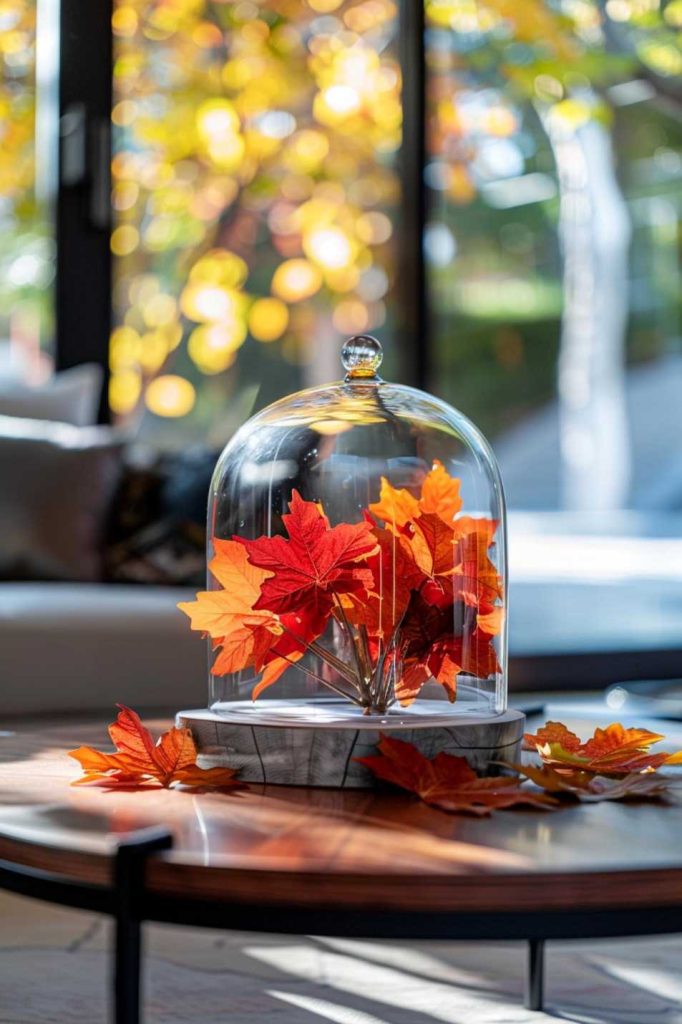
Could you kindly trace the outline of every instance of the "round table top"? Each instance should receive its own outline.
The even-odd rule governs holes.
[[[556,811],[517,809],[495,812],[489,819],[447,814],[397,791],[311,789],[253,785],[236,791],[200,792],[156,789],[120,792],[70,785],[81,769],[65,752],[84,743],[109,749],[104,719],[37,719],[10,721],[0,733],[0,858],[64,875],[75,880],[102,884],[109,883],[117,838],[149,825],[165,825],[174,835],[173,849],[153,857],[147,868],[147,886],[151,893],[265,906],[286,905],[422,911],[494,912],[536,910],[539,902],[545,910],[629,909],[682,904],[682,805],[608,803],[568,805]],[[669,750],[682,747],[682,730],[673,723],[639,722],[667,735]],[[609,719],[580,721],[562,714],[562,720],[585,735]],[[167,720],[146,718],[153,732],[168,726]],[[553,717],[549,706],[542,718]]]

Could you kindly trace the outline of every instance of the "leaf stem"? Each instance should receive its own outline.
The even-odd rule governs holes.
[[[310,650],[322,659],[331,667],[335,669],[343,678],[357,689],[357,680],[355,674],[352,673],[344,663],[331,652],[314,641],[308,644]]]
[[[339,597],[334,592],[333,595],[342,627],[346,632],[350,641],[357,673],[357,687],[362,696],[367,702],[371,704],[371,695],[369,681],[366,676],[358,649],[357,643],[354,631],[351,626]]]
[[[406,607],[400,618],[394,627],[388,643],[381,654],[375,675],[378,680],[375,702],[383,708],[388,708],[395,702],[394,698],[389,701],[392,686],[395,682],[395,657],[388,674],[384,675],[384,668],[386,660],[392,649],[396,650],[399,631],[408,609]]]
[[[324,662],[356,690],[357,690],[357,683],[355,677],[342,662],[342,660],[325,647],[313,640],[307,641],[303,640],[292,631],[282,624],[283,629],[299,646],[304,651],[309,650]],[[325,680],[325,686],[329,684]],[[346,695],[345,691],[340,691]]]
[[[328,650],[320,645],[315,641],[311,641],[307,642],[303,640],[295,633],[281,623],[283,630],[296,641],[303,651],[309,649],[324,661],[356,689],[356,679],[353,673],[348,670],[347,666]]]
[[[358,629],[360,641],[360,649],[361,657],[364,663],[365,677],[371,680],[373,674],[371,653],[370,653],[367,629],[365,625],[361,624]]]
[[[279,655],[293,667],[301,671],[325,686],[343,698],[352,702],[359,706],[362,706],[358,697],[345,691],[297,661],[294,661],[285,655]]]

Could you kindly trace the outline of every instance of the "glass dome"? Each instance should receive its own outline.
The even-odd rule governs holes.
[[[504,497],[497,465],[488,443],[468,419],[438,399],[415,389],[385,382],[378,376],[382,346],[369,336],[348,340],[341,353],[346,373],[344,381],[296,393],[259,412],[238,431],[224,451],[213,475],[208,510],[209,591],[199,597],[201,613],[192,624],[208,633],[211,645],[209,704],[217,713],[243,712],[253,716],[405,716],[495,716],[506,710],[506,538]]]

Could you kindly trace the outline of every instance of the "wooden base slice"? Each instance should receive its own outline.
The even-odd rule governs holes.
[[[324,699],[312,701],[265,701],[258,705],[248,701],[222,704],[219,711],[204,709],[178,712],[176,725],[190,728],[199,749],[201,766],[226,765],[238,769],[242,780],[255,783],[343,788],[368,788],[376,784],[373,775],[354,759],[376,753],[376,746],[381,732],[411,743],[430,758],[441,752],[465,757],[477,773],[495,775],[503,771],[497,762],[513,762],[519,759],[525,721],[524,713],[510,709],[497,716],[483,717],[438,710],[439,701],[418,701],[409,709],[383,715],[362,716],[355,708]]]

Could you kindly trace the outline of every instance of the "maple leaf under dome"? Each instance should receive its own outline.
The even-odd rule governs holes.
[[[377,542],[369,523],[343,524],[332,527],[317,503],[304,500],[295,489],[290,504],[290,512],[281,516],[289,538],[264,536],[255,540],[233,538],[245,547],[250,563],[273,574],[263,581],[260,596],[254,607],[280,613],[295,610],[300,616],[309,615],[313,618],[331,610],[335,596],[371,590],[373,583],[372,571],[357,564],[378,550]]]
[[[243,546],[233,541],[213,539],[215,554],[209,565],[209,570],[222,588],[198,593],[196,601],[179,603],[178,607],[190,617],[192,628],[209,636],[220,650],[213,667],[214,674],[224,674],[238,670],[255,661],[256,655],[263,659],[267,651],[276,645],[282,632],[282,627],[277,616],[270,611],[255,609],[254,605],[260,595],[262,582],[267,578],[268,573],[250,564]]]
[[[455,700],[459,673],[485,679],[499,670],[495,640],[504,623],[504,585],[490,556],[498,524],[495,520],[462,515],[461,482],[436,461],[423,480],[419,497],[382,479],[379,501],[364,509],[361,522],[331,525],[320,503],[307,501],[294,489],[288,509],[281,518],[285,534],[248,539],[236,535],[230,540],[213,539],[215,555],[209,567],[220,588],[198,594],[197,601],[179,605],[192,619],[192,627],[210,636],[217,651],[212,673],[222,675],[248,668],[262,674],[253,691],[254,699],[294,663],[335,692],[363,707],[383,711],[396,699],[404,706],[413,702],[431,679],[443,685],[450,700]],[[352,653],[348,663],[324,639],[332,614]],[[324,676],[301,661],[308,650],[328,666]]]

